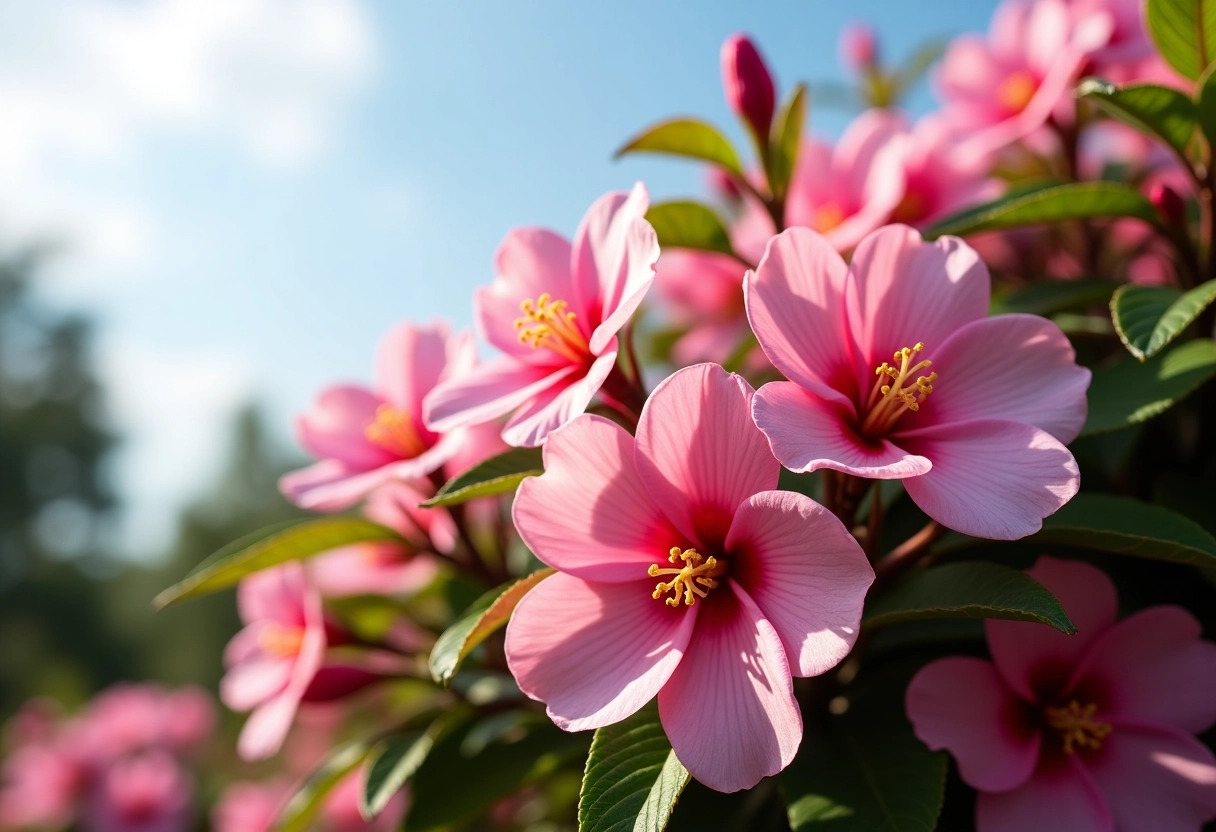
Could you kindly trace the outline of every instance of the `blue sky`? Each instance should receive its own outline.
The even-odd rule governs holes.
[[[110,416],[129,439],[113,470],[130,503],[122,533],[124,543],[149,553],[165,543],[180,500],[204,487],[223,451],[224,417],[245,397],[263,402],[286,436],[289,418],[328,380],[367,378],[378,335],[398,320],[444,318],[467,328],[473,288],[491,279],[491,256],[502,235],[513,225],[543,224],[569,234],[595,196],[642,179],[658,198],[703,193],[702,170],[674,160],[611,158],[612,150],[637,129],[666,116],[691,113],[719,124],[741,140],[720,92],[719,44],[737,30],[753,34],[786,90],[797,80],[843,79],[837,60],[837,33],[849,21],[872,21],[886,55],[902,59],[922,40],[984,29],[996,2],[691,2],[358,2],[351,0],[65,0],[36,4],[0,0],[0,119],[16,128],[0,139],[0,224],[8,241],[53,232],[73,242],[73,253],[59,262],[45,291],[53,301],[94,312],[100,320],[100,370],[111,391]],[[848,115],[816,106],[812,92],[812,129],[837,135]],[[918,112],[932,106],[927,87],[911,103]]]

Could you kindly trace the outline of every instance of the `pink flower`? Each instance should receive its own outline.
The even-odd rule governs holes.
[[[911,680],[905,705],[918,737],[933,749],[948,749],[956,759],[962,779],[978,790],[977,827],[981,832],[1113,832],[1117,830],[1197,831],[1204,822],[1216,818],[1216,757],[1192,736],[1216,724],[1216,645],[1200,639],[1200,625],[1187,611],[1175,606],[1154,606],[1116,623],[1117,600],[1114,585],[1100,570],[1086,564],[1042,557],[1028,573],[1059,597],[1078,632],[1070,637],[1041,624],[990,620],[985,623],[992,662],[970,657],[952,657],[929,663]]]
[[[748,275],[745,291],[750,324],[769,359],[790,381],[766,384],[755,396],[754,416],[780,462],[795,472],[828,468],[863,477],[902,479],[909,495],[930,517],[953,529],[982,537],[1014,539],[1030,534],[1079,489],[1079,469],[1066,446],[1084,425],[1089,371],[1077,366],[1071,344],[1054,324],[1031,314],[987,317],[990,275],[976,254],[964,241],[950,236],[926,243],[915,230],[899,225],[883,228],[861,241],[848,267],[823,236],[793,228],[773,239],[756,272]]]
[[[304,569],[299,563],[290,563],[249,576],[238,587],[238,608],[245,627],[229,642],[224,657],[227,670],[220,687],[221,698],[228,707],[237,711],[252,711],[240,735],[237,749],[243,758],[251,760],[266,758],[277,752],[290,728],[298,707],[322,665],[327,639],[319,592],[307,580]]]
[[[955,212],[997,197],[1001,189],[1000,184],[988,175],[987,165],[975,159],[968,159],[957,152],[958,137],[952,134],[950,125],[939,115],[931,115],[920,119],[906,135],[902,160],[905,186],[903,197],[891,213],[891,221],[926,228],[935,221]]]
[[[439,385],[424,402],[426,424],[433,430],[444,432],[463,426],[487,422],[514,411],[501,436],[512,446],[537,446],[547,434],[583,411],[611,373],[617,357],[617,333],[635,311],[652,282],[659,249],[654,230],[643,218],[650,203],[646,188],[639,182],[630,193],[609,193],[592,204],[571,243],[555,233],[538,227],[510,231],[496,254],[496,278],[492,284],[477,291],[474,311],[481,336],[505,354],[503,358]]]
[[[592,729],[625,719],[657,695],[661,721],[678,758],[699,781],[722,792],[746,788],[789,765],[801,740],[802,725],[790,677],[822,674],[843,659],[856,639],[863,599],[874,575],[856,542],[836,518],[806,496],[776,490],[779,468],[748,415],[752,391],[744,380],[709,363],[679,371],[658,386],[643,409],[636,439],[607,419],[586,415],[553,434],[544,449],[545,473],[520,485],[513,516],[524,541],[541,560],[559,570],[528,593],[514,613],[506,634],[506,659],[522,691],[547,705],[548,715],[565,731]]]
[[[1077,17],[1064,0],[1005,0],[995,12],[987,38],[966,34],[953,41],[941,62],[936,81],[945,106],[944,115],[958,132],[970,135],[959,147],[958,154],[967,159],[985,158],[1043,126],[1058,107],[1072,109],[1071,90],[1089,56],[1108,42],[1112,27],[1111,17],[1103,10]]]
[[[96,787],[82,818],[82,828],[88,832],[185,832],[191,828],[190,817],[192,788],[187,776],[174,757],[163,751],[149,751],[116,761],[105,771]]]
[[[324,511],[340,510],[353,505],[379,484],[392,479],[408,479],[429,475],[455,454],[462,443],[462,433],[428,429],[422,419],[422,399],[440,382],[467,373],[476,360],[472,338],[452,335],[443,323],[422,327],[403,323],[389,332],[380,345],[377,361],[377,378],[374,390],[354,385],[339,385],[323,390],[312,409],[298,419],[296,427],[300,443],[321,462],[284,476],[279,485],[286,497],[303,508]]]
[[[763,58],[751,40],[744,34],[734,34],[724,42],[721,52],[721,71],[726,100],[733,110],[742,117],[761,143],[767,143],[775,107],[776,97],[775,85]]]
[[[74,741],[78,754],[101,764],[125,754],[157,748],[180,754],[188,754],[198,749],[210,736],[215,724],[215,708],[209,695],[199,688],[187,687],[171,691],[149,683],[122,683],[109,688],[94,699],[78,724]]]
[[[878,49],[876,36],[873,27],[866,23],[851,23],[842,28],[839,38],[839,55],[841,64],[847,69],[854,72],[864,72],[874,69],[877,64]]]
[[[0,767],[0,830],[39,829],[58,829],[70,826],[75,816],[77,803],[87,785],[88,769],[62,741],[46,740],[13,748]]]
[[[725,362],[739,346],[748,331],[742,293],[742,277],[747,268],[734,257],[717,253],[687,249],[666,249],[656,265],[656,288],[670,312],[670,324],[689,330],[672,345],[671,358],[676,365],[685,365],[701,361]]]

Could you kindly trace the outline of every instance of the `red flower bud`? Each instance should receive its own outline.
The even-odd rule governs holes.
[[[856,23],[847,26],[842,30],[839,43],[840,59],[846,68],[854,71],[863,72],[875,67],[877,62],[877,41],[873,30],[868,24]]]
[[[724,88],[727,100],[732,109],[743,118],[758,138],[767,140],[774,112],[776,95],[774,83],[762,56],[751,41],[745,35],[737,34],[727,39],[723,45],[721,55],[721,64]]]
[[[1158,214],[1167,225],[1174,226],[1184,226],[1186,222],[1186,205],[1184,199],[1173,188],[1161,182],[1155,182],[1150,186],[1149,197]]]

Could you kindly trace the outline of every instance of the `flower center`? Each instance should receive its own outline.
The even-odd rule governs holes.
[[[871,391],[866,407],[867,416],[861,426],[861,433],[873,437],[885,435],[907,410],[918,411],[922,402],[934,390],[933,383],[938,377],[936,372],[931,372],[927,375],[915,375],[921,370],[931,367],[931,361],[923,360],[914,363],[914,357],[924,349],[924,343],[918,342],[912,348],[905,347],[895,352],[893,358],[899,364],[898,368],[884,361],[874,372],[878,377]]]
[[[1079,748],[1097,749],[1101,747],[1103,739],[1111,733],[1113,727],[1108,723],[1100,722],[1093,718],[1097,708],[1096,702],[1082,706],[1077,700],[1072,700],[1064,707],[1045,707],[1044,712],[1048,726],[1057,732],[1062,739],[1064,753],[1072,755]]]
[[[543,293],[534,301],[530,299],[522,301],[520,308],[524,314],[515,320],[514,326],[518,331],[519,341],[534,348],[545,347],[574,362],[581,362],[589,356],[587,341],[575,322],[577,314],[566,311],[568,304],[563,300],[552,300],[548,293]]]
[[[1023,70],[1015,73],[1005,79],[997,89],[996,97],[1000,104],[1013,113],[1019,113],[1027,106],[1035,94],[1037,87],[1035,80],[1029,72]]]
[[[726,572],[726,565],[713,556],[706,558],[694,549],[681,550],[678,546],[670,549],[668,561],[673,564],[683,564],[677,568],[664,568],[652,563],[647,572],[650,577],[673,576],[670,581],[658,582],[652,594],[652,598],[659,599],[670,591],[671,596],[665,599],[666,604],[672,607],[680,607],[681,599],[686,606],[694,605],[698,597],[703,598],[720,583],[715,579]]]
[[[813,216],[813,229],[821,233],[825,233],[834,229],[843,223],[845,219],[845,212],[837,203],[828,203],[815,208]]]
[[[266,652],[282,658],[289,658],[298,654],[303,643],[304,631],[300,628],[281,625],[272,623],[264,627],[258,638],[259,646]]]
[[[381,404],[377,409],[374,421],[365,428],[365,437],[374,444],[404,459],[410,459],[420,455],[427,447],[416,431],[412,416],[387,404]]]

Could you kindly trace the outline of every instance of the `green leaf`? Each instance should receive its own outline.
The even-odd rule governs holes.
[[[1035,224],[1109,217],[1133,217],[1154,225],[1158,218],[1150,202],[1139,190],[1126,184],[1111,182],[1082,182],[1045,187],[1026,194],[1003,198],[942,220],[926,232],[926,237],[933,238],[945,235],[966,235],[983,231],[1013,228]]]
[[[1106,306],[1118,285],[1108,280],[1083,278],[1074,280],[1042,280],[999,293],[991,302],[991,314],[1022,313],[1048,316],[1061,312],[1101,304]]]
[[[416,731],[381,741],[375,745],[368,756],[369,764],[366,769],[361,793],[359,810],[365,820],[371,820],[382,812],[395,794],[402,789],[426,759],[436,740],[451,721],[440,717],[424,731]]]
[[[691,201],[673,201],[653,204],[645,216],[655,229],[661,248],[675,247],[696,249],[734,256],[727,229],[714,211],[703,204]]]
[[[1023,572],[998,564],[983,562],[964,562],[944,565],[918,571],[907,576],[866,605],[863,623],[873,626],[912,620],[944,618],[990,618],[1039,622],[1070,634],[1076,631],[1059,602],[1051,593]]]
[[[402,541],[401,536],[393,530],[361,518],[334,516],[277,526],[241,539],[221,550],[201,564],[183,580],[161,592],[152,602],[158,610],[182,600],[201,596],[233,586],[250,574],[288,562],[302,560],[330,550],[357,543],[377,541]]]
[[[579,832],[662,832],[666,827],[677,800],[690,779],[688,772],[677,759],[668,742],[658,717],[657,709],[652,704],[624,721],[596,730],[587,761],[579,802]]]
[[[693,119],[675,119],[654,125],[628,141],[613,155],[618,158],[628,153],[649,152],[681,156],[712,163],[741,179],[745,178],[737,153],[727,138],[716,128],[704,122]]]
[[[785,198],[796,164],[806,117],[808,90],[805,84],[799,83],[780,114],[775,124],[769,150],[767,175],[771,192],[779,198]]]
[[[1177,90],[1155,84],[1133,84],[1120,87],[1097,78],[1087,78],[1077,87],[1076,94],[1094,101],[1105,112],[1143,132],[1155,135],[1184,159],[1196,127],[1198,112],[1195,103],[1185,94]]]
[[[1216,58],[1216,3],[1211,0],[1148,0],[1146,12],[1147,27],[1162,56],[1180,74],[1192,80],[1198,79]]]
[[[421,503],[422,507],[450,506],[477,498],[513,492],[525,478],[543,473],[542,451],[538,448],[515,448],[486,460],[445,483],[433,497]]]
[[[1080,493],[1053,515],[1045,519],[1042,530],[1032,537],[1034,541],[1069,545],[1115,553],[1208,567],[1216,566],[1216,538],[1200,526],[1184,516],[1164,507],[1128,498],[1096,493]]]
[[[1196,102],[1198,123],[1205,137],[1210,148],[1216,148],[1216,70],[1216,66],[1211,66],[1197,82],[1197,95]]]
[[[331,756],[313,773],[282,810],[274,828],[274,832],[306,832],[315,828],[315,822],[326,798],[339,783],[367,758],[368,747],[365,743],[355,742],[342,747]]]
[[[1209,339],[1195,339],[1178,345],[1143,362],[1129,355],[1117,364],[1095,370],[1088,394],[1088,417],[1081,435],[1088,435],[1121,429],[1151,419],[1173,406],[1216,373],[1216,343]]]
[[[516,606],[528,591],[542,580],[555,572],[551,568],[540,570],[526,577],[488,592],[478,599],[463,613],[459,619],[442,633],[432,649],[429,659],[430,671],[436,682],[447,684],[466,656],[492,633],[506,624]]]
[[[1125,285],[1115,292],[1110,304],[1111,314],[1117,333],[1129,351],[1142,361],[1158,353],[1198,317],[1216,298],[1216,280],[1211,280],[1182,294],[1173,287]]]

